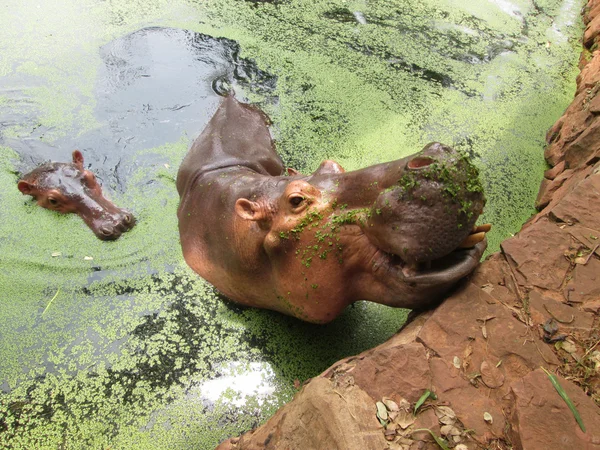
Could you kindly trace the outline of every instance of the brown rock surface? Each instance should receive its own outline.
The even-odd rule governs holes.
[[[554,167],[547,171],[536,202],[543,210],[525,225],[520,233],[502,243],[502,251],[490,256],[471,277],[435,310],[413,315],[412,319],[401,331],[380,346],[338,362],[303,386],[293,399],[261,427],[220,444],[220,449],[439,449],[428,429],[453,447],[462,443],[466,448],[529,449],[600,449],[600,114],[600,52],[582,54],[576,98],[548,134],[547,161]],[[584,44],[588,50],[600,43],[600,0],[590,0],[586,9]],[[540,367],[554,373],[583,420],[585,433],[576,422],[573,414]],[[416,401],[428,390],[436,393],[436,399],[429,397],[413,416]]]
[[[557,395],[548,395],[556,392],[545,373],[540,368],[511,384],[511,390],[514,396],[514,408],[510,423],[517,426],[512,429],[512,442],[517,448],[534,449],[600,449],[600,416],[597,412],[597,408],[575,384],[560,377],[559,382],[579,411],[584,421],[586,433],[582,432],[565,402]]]

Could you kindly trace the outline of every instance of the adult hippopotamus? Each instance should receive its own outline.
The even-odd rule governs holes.
[[[263,112],[228,95],[223,101],[201,135],[195,140],[178,171],[177,186],[181,201],[178,210],[179,228],[183,254],[190,267],[229,298],[241,304],[274,310],[311,322],[326,323],[337,317],[346,306],[358,300],[368,300],[396,307],[419,308],[431,304],[476,267],[486,246],[485,228],[473,228],[485,202],[477,170],[464,155],[440,143],[432,143],[413,156],[347,173],[334,161],[324,161],[313,174],[306,176],[284,166],[276,151],[268,129],[269,119]],[[456,250],[463,244],[469,248]]]
[[[62,213],[77,213],[91,229],[97,237],[103,240],[113,240],[118,238],[122,233],[131,229],[135,223],[135,218],[129,211],[119,208],[103,196],[101,188],[92,172],[84,168],[83,156],[80,151],[76,150],[72,153],[72,163],[63,163],[53,162],[45,164],[24,175],[18,182],[18,188],[23,194],[33,196],[39,206]]]

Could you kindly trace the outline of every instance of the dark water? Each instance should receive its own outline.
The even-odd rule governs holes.
[[[151,27],[131,33],[102,47],[100,53],[103,63],[98,72],[95,93],[96,105],[93,112],[102,126],[80,136],[70,136],[48,143],[40,139],[44,130],[36,127],[30,135],[18,140],[0,138],[0,145],[6,145],[16,150],[23,162],[20,168],[24,171],[49,160],[70,160],[70,149],[81,149],[87,164],[109,188],[123,191],[131,174],[141,166],[149,166],[162,162],[150,154],[140,158],[135,156],[140,150],[157,147],[176,141],[184,135],[194,139],[211,118],[223,95],[230,89],[239,92],[238,97],[246,101],[244,91],[260,96],[263,102],[274,102],[275,77],[259,69],[253,61],[241,58],[239,44],[229,39],[213,37],[190,31],[171,28]],[[11,122],[34,122],[35,116],[13,116]]]

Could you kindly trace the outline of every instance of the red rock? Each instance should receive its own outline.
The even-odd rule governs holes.
[[[568,233],[560,229],[556,224],[552,223],[546,218],[542,219],[525,229],[515,237],[505,240],[501,245],[503,252],[507,256],[519,283],[535,286],[546,289],[558,289],[563,282],[570,264],[564,256],[564,252],[569,248],[570,240]]]
[[[600,158],[600,148],[598,144],[600,141],[600,118],[596,118],[575,141],[565,146],[564,151],[564,158],[566,165],[566,167],[574,169],[590,163],[595,158]]]
[[[577,77],[576,81],[577,85],[576,94],[579,94],[583,92],[587,89],[593,89],[596,85],[596,84],[600,79],[600,59],[598,56],[598,52],[594,52],[592,60],[585,66]]]
[[[414,403],[431,385],[431,376],[425,347],[417,343],[396,346],[374,351],[369,358],[356,365],[351,373],[355,383],[376,401],[384,397],[392,398],[397,402],[402,398]],[[410,370],[410,376],[398,378],[398,374]]]
[[[593,326],[594,318],[589,314],[584,313],[577,308],[557,301],[536,291],[529,292],[529,305],[530,315],[535,325],[540,326],[549,319],[553,318],[558,321],[559,329],[559,333],[583,332],[587,335]]]
[[[551,211],[551,215],[562,222],[569,223],[578,223],[585,227],[596,229],[600,229],[600,174],[595,174],[580,182],[577,187],[563,198]]]
[[[542,179],[540,187],[535,203],[535,208],[540,210],[547,206],[550,202],[556,193],[568,178],[572,171],[564,171],[567,172],[560,175],[564,175],[551,181],[546,178]],[[558,164],[564,165],[564,161]]]
[[[540,368],[525,376],[522,380],[515,381],[511,387],[514,398],[515,405],[510,419],[512,442],[516,449],[600,449],[600,415],[592,399],[584,394],[581,389],[571,382],[559,377],[559,382],[579,412],[586,428],[586,433],[582,432],[575,420],[573,414],[554,388],[547,376]]]
[[[592,256],[585,265],[579,264],[575,266],[573,276],[568,285],[569,291],[569,300],[573,302],[581,303],[584,308],[587,306],[593,310],[596,308],[592,305],[597,304],[600,300],[600,260]]]
[[[594,43],[600,32],[600,16],[597,16],[588,23],[584,33],[583,41],[583,45],[587,47],[591,47]]]
[[[566,174],[564,172],[558,176],[555,180],[567,176],[569,177],[566,183],[562,183],[561,187],[556,190],[552,197],[551,201],[549,203],[540,213],[537,217],[533,219],[534,223],[551,213],[554,207],[568,194],[577,188],[580,182],[582,181],[592,173],[593,168],[588,166],[574,171],[574,172],[571,171]]]
[[[582,308],[584,311],[589,312],[596,314],[600,314],[600,299],[596,300],[595,300],[588,302],[585,303]]]
[[[470,282],[464,289],[458,292],[438,307],[420,331],[417,339],[438,356],[431,360],[431,371],[433,375],[433,385],[440,399],[449,402],[466,428],[474,429],[477,435],[501,436],[503,432],[502,399],[509,391],[509,383],[548,361],[558,365],[558,361],[551,350],[541,348],[542,354],[532,339],[527,339],[528,331],[527,327],[514,317],[511,310],[496,300]],[[474,386],[468,380],[480,371],[481,364],[485,361],[495,367],[500,362],[498,370],[507,381],[507,385],[496,389],[487,389],[484,385]],[[484,422],[482,418],[486,411],[495,416],[496,420],[491,425]],[[453,361],[459,357],[461,369],[455,369]],[[487,339],[481,334],[484,321],[487,329]],[[503,362],[510,359],[509,365]]]
[[[375,402],[365,393],[356,386],[352,386],[335,388],[329,380],[318,377],[312,380],[297,394],[292,402],[278,410],[274,416],[262,426],[237,438],[222,443],[217,449],[338,449],[378,449],[388,448],[381,426],[377,420]]]
[[[544,178],[549,179],[547,180],[552,180],[556,178],[556,176],[562,173],[565,167],[565,165],[564,161],[562,161],[550,169],[546,170],[544,173]]]
[[[593,99],[589,102],[589,104],[588,108],[591,113],[595,114],[599,114],[600,112],[600,95],[596,94]]]

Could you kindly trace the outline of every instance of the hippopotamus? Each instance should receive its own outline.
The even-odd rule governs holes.
[[[359,300],[367,300],[391,306],[415,309],[429,306],[476,268],[487,244],[485,236],[488,226],[474,227],[485,201],[477,170],[466,156],[441,143],[430,143],[416,155],[347,172],[338,163],[326,159],[310,176],[286,168],[276,151],[269,130],[270,119],[256,107],[242,103],[230,95],[224,98],[214,115],[182,161],[176,183],[180,198],[178,221],[183,256],[190,267],[227,297],[240,304],[274,310],[312,323],[326,323],[334,319],[350,304]]]
[[[102,190],[94,174],[83,166],[84,162],[83,155],[78,149],[72,152],[72,163],[62,163],[56,162],[46,163],[26,174],[18,182],[18,188],[23,194],[33,196],[39,206],[62,213],[77,213],[91,229],[97,237],[103,240],[115,240],[124,232],[129,230],[135,225],[135,219],[131,212],[117,207],[109,200],[103,196]]]

